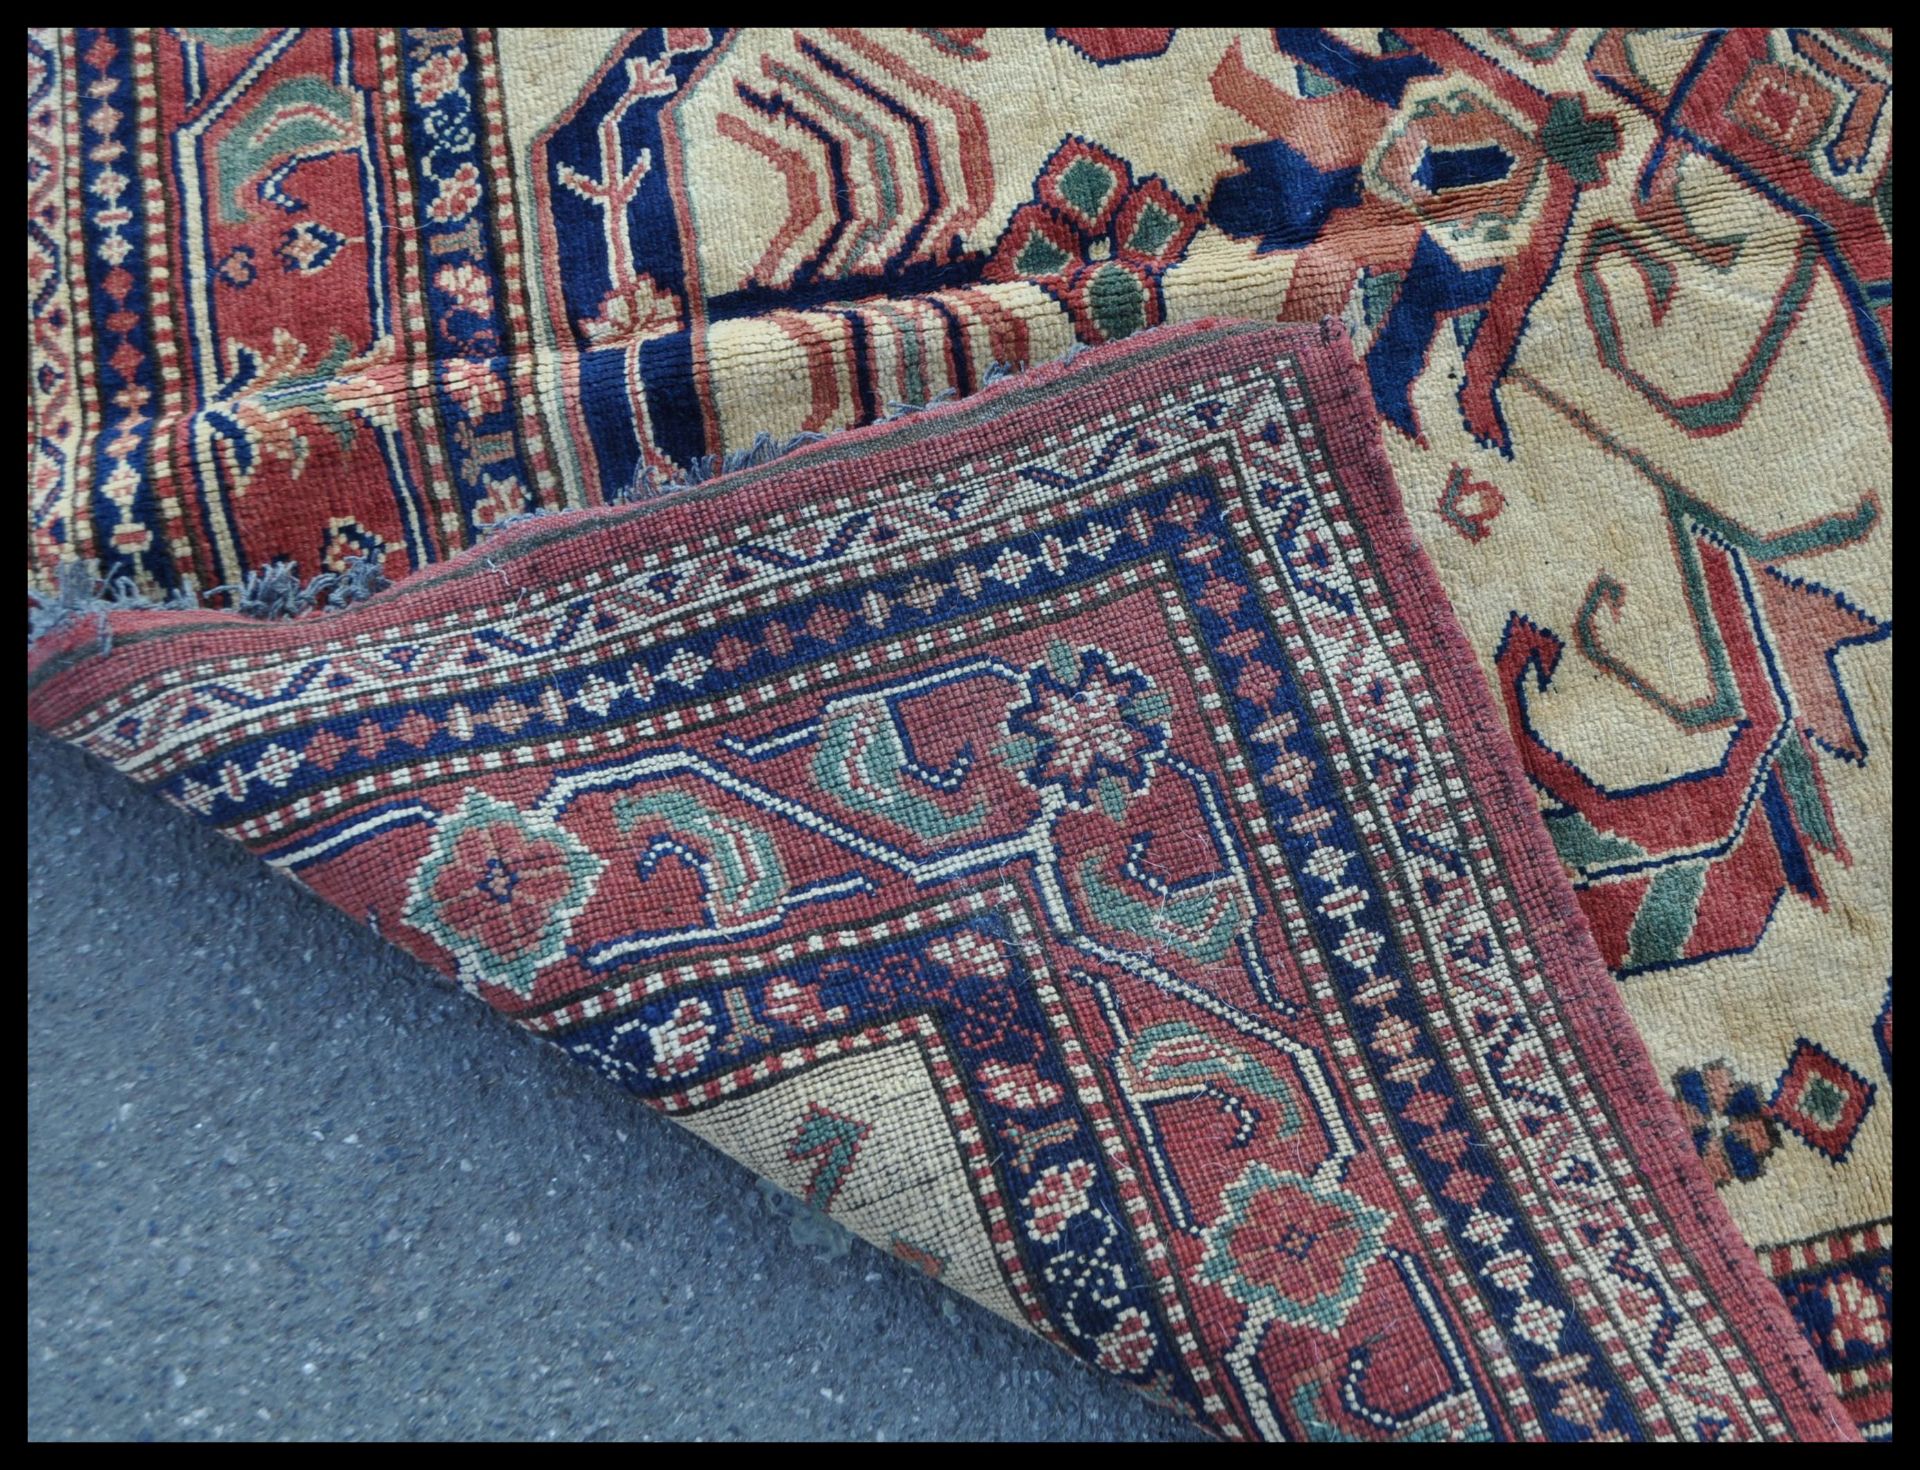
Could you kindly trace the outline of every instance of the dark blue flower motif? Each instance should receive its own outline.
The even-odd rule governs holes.
[[[1673,1096],[1715,1187],[1758,1179],[1765,1171],[1768,1159],[1781,1144],[1781,1133],[1757,1087],[1738,1078],[1727,1061],[1721,1060],[1682,1070],[1673,1077]]]

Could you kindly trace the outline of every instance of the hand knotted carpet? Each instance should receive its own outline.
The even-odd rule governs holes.
[[[1553,852],[1484,681],[1408,528],[1345,332],[1208,324],[1149,334],[642,504],[531,520],[350,610],[274,624],[200,610],[94,610],[43,636],[32,658],[31,717],[208,821],[519,1022],[899,1257],[1230,1436],[1330,1439],[1848,1438],[1852,1428],[1761,1267],[1737,1236],[1631,1028]]]
[[[28,33],[29,583],[294,611],[442,561],[521,514],[640,498],[688,472],[987,383],[994,370],[1200,316],[1346,322],[1411,520],[1495,698],[1591,931],[1697,1156],[1867,1436],[1891,1436],[1891,32],[1853,29],[309,28],[46,28]]]

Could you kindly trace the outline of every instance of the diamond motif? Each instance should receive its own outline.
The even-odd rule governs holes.
[[[1836,1164],[1844,1161],[1875,1097],[1876,1089],[1871,1083],[1812,1041],[1800,1037],[1787,1066],[1776,1084],[1769,1108],[1775,1118]]]
[[[711,666],[710,661],[691,651],[683,648],[674,654],[660,672],[660,677],[689,688],[695,684]]]

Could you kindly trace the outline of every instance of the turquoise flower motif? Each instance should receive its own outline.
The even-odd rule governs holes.
[[[1276,1320],[1333,1334],[1339,1331],[1362,1294],[1368,1269],[1381,1254],[1391,1215],[1337,1186],[1322,1183],[1254,1161],[1223,1193],[1224,1212],[1203,1234],[1208,1247],[1197,1272],[1198,1279],[1218,1287],[1246,1307],[1256,1323]]]

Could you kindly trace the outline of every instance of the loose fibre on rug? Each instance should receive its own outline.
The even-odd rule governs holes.
[[[872,422],[896,404],[976,391],[993,369],[1205,315],[1347,321],[1409,516],[1498,701],[1594,937],[1702,1164],[1868,1436],[1892,1433],[1891,32],[1853,29],[665,29],[47,29],[28,33],[29,579],[44,592],[60,577],[292,611],[439,562],[523,512],[613,503],[765,442]]]
[[[1633,1031],[1560,867],[1488,689],[1405,518],[1346,332],[1214,323],[1154,332],[644,503],[529,520],[350,609],[274,623],[194,609],[76,611],[31,655],[31,718],[193,812],[535,1032],[882,1247],[1227,1435],[1295,1439],[1851,1439],[1855,1431],[1761,1266],[1738,1237]]]

